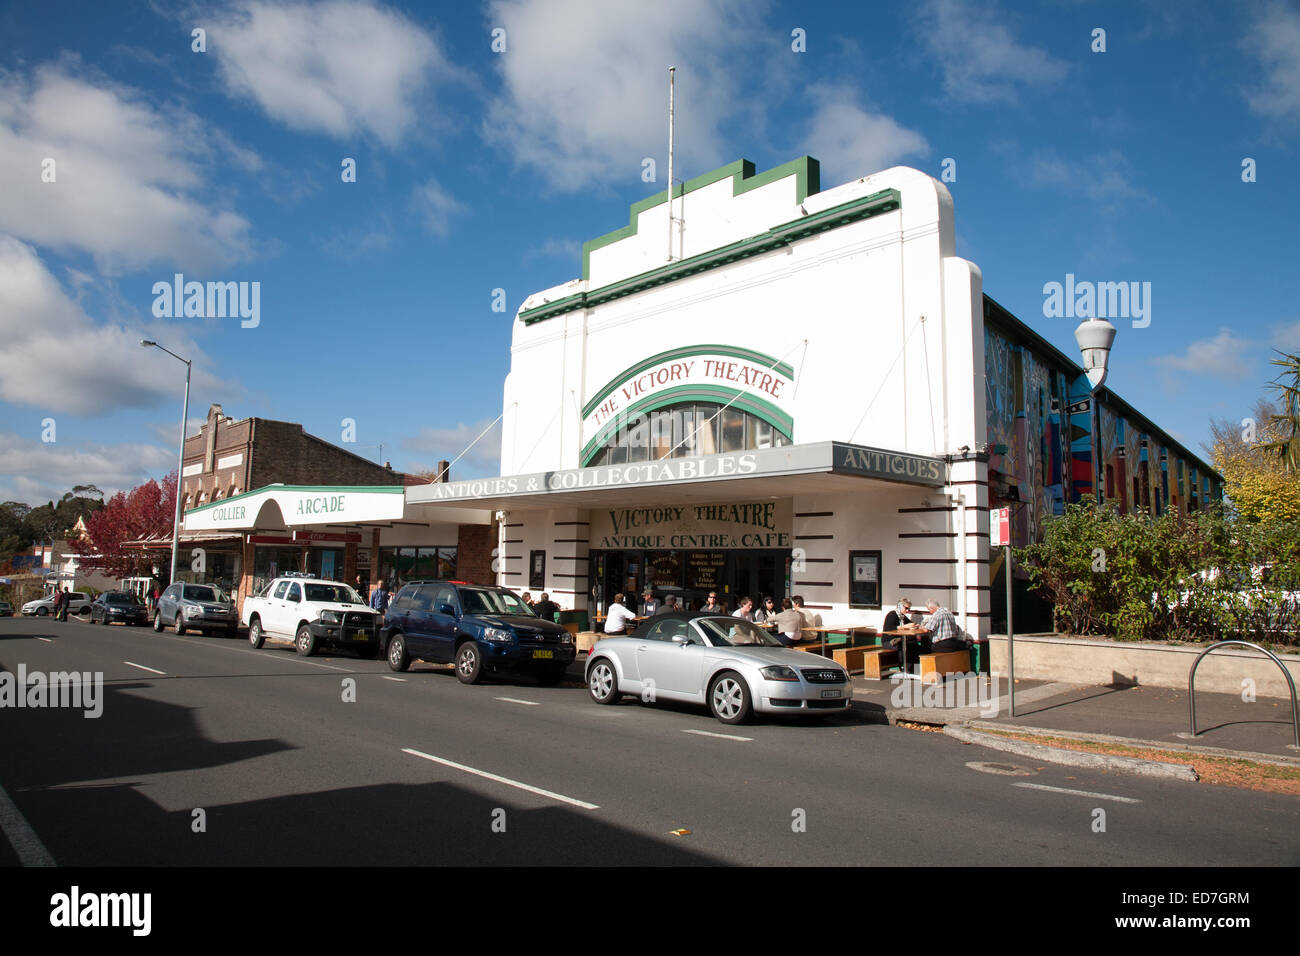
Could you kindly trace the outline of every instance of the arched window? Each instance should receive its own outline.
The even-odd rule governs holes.
[[[725,408],[721,403],[683,402],[631,417],[618,428],[607,443],[585,464],[593,466],[617,464],[785,446],[791,443],[790,437],[762,418],[734,406]]]

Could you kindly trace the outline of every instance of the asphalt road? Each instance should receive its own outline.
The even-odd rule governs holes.
[[[1153,866],[1292,865],[1300,861],[1300,800],[1277,795],[1047,765],[872,721],[870,710],[810,723],[787,719],[731,728],[692,708],[624,701],[615,707],[597,707],[578,683],[543,688],[525,676],[463,687],[448,670],[417,664],[404,675],[341,651],[301,659],[286,643],[255,651],[243,640],[153,633],[151,629],[17,618],[0,620],[0,662],[6,670],[103,672],[103,716],[87,720],[80,710],[0,708],[0,784],[51,858],[61,865],[483,864],[696,865],[700,864]],[[971,769],[972,762],[1020,766],[1025,775],[1011,776]],[[0,842],[0,865],[34,853]]]

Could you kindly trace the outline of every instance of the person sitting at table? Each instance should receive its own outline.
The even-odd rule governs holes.
[[[804,618],[794,607],[790,598],[783,598],[782,603],[782,611],[775,617],[776,627],[776,632],[774,636],[783,644],[790,646],[800,643],[802,629],[804,625]]]
[[[931,598],[926,604],[928,615],[922,626],[930,632],[929,639],[932,653],[939,653],[967,650],[969,646],[954,618],[949,610],[941,606],[937,600]]]
[[[641,610],[641,614],[646,617],[653,616],[660,612],[662,606],[662,602],[655,598],[651,590],[647,588],[643,593],[643,602]]]
[[[765,596],[762,601],[760,606],[753,612],[753,623],[764,624],[774,622],[779,612],[776,608],[774,598],[770,596]]]
[[[725,606],[718,602],[716,592],[711,591],[708,595],[708,600],[698,609],[704,613],[708,613],[717,614],[726,613]]]
[[[822,619],[820,614],[816,612],[805,610],[803,597],[799,595],[794,595],[791,599],[794,609],[800,612],[803,616],[805,620],[805,627],[818,627],[822,626]]]
[[[740,599],[740,605],[732,616],[749,622],[753,622],[753,598],[746,596]]]
[[[607,610],[604,625],[604,634],[609,635],[623,635],[627,633],[627,625],[635,621],[636,615],[623,604],[625,595],[621,592],[614,595],[614,600]]]
[[[679,610],[677,597],[669,595],[664,600],[660,608],[654,613],[658,614],[671,613]]]
[[[893,609],[889,611],[885,618],[882,629],[887,632],[898,629],[901,625],[911,623],[911,601],[907,598],[902,598]]]
[[[539,601],[532,606],[533,611],[540,617],[548,621],[554,621],[557,613],[561,611],[561,607],[550,599],[548,593],[542,593]]]

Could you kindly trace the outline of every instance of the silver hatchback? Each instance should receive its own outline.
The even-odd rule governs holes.
[[[601,704],[615,704],[623,694],[636,694],[649,703],[658,699],[706,704],[717,719],[728,724],[744,723],[754,713],[807,715],[824,714],[849,709],[853,690],[847,671],[838,664],[821,657],[785,647],[762,628],[731,616],[682,614],[661,614],[645,622],[631,637],[601,639],[592,649],[586,668],[586,680],[592,699]]]

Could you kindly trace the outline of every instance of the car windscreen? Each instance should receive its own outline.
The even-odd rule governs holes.
[[[779,647],[784,646],[766,631],[740,619],[730,618],[702,618],[695,622],[703,631],[714,646],[770,646]]]
[[[461,587],[460,594],[463,609],[466,614],[501,614],[532,617],[536,615],[518,596],[507,590],[468,588]]]
[[[205,585],[186,585],[183,589],[183,599],[194,601],[223,602],[227,600],[223,592],[217,587]]]
[[[134,606],[140,604],[139,600],[134,594],[122,592],[113,592],[105,595],[104,598],[105,603],[122,606]]]
[[[335,585],[317,584],[304,584],[307,602],[347,603],[364,604],[355,590],[349,586],[340,584]]]

